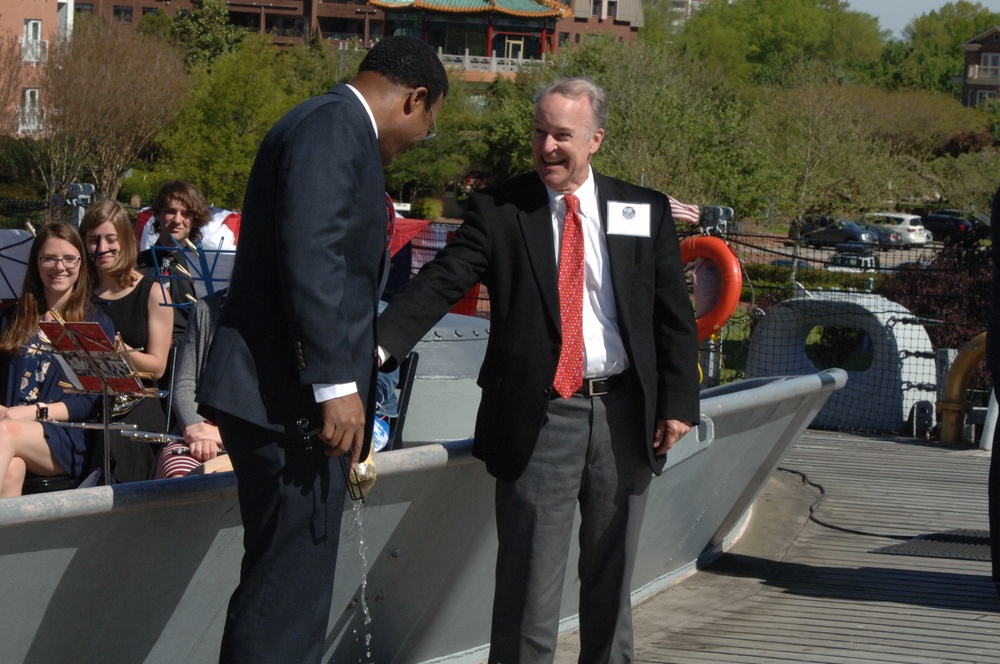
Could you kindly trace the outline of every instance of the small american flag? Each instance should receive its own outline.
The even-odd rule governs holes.
[[[692,224],[698,224],[700,217],[700,207],[697,205],[683,203],[668,195],[668,198],[671,208],[672,215],[675,220],[685,220]]]

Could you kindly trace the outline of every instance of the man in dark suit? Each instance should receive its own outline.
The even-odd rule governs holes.
[[[991,219],[992,258],[993,262],[991,303],[987,335],[987,363],[993,379],[995,392],[1000,381],[1000,189],[998,189],[992,202]],[[994,429],[994,434],[988,480],[988,505],[992,560],[992,576],[998,596],[1000,596],[1000,425]]]
[[[407,149],[429,138],[448,87],[446,73],[431,47],[413,38],[388,38],[370,50],[352,81],[296,106],[271,129],[259,149],[248,184],[230,289],[198,390],[198,403],[217,425],[237,476],[245,546],[240,582],[230,602],[221,655],[223,662],[319,662],[324,651],[345,488],[339,456],[348,455],[354,465],[370,447],[375,401],[376,344],[374,326],[387,260],[387,208],[382,168]],[[314,438],[304,438],[302,431],[316,431]]]
[[[594,173],[589,162],[602,143],[607,112],[606,93],[586,77],[559,81],[538,96],[534,125],[533,156],[536,172],[517,177],[504,185],[470,196],[468,215],[451,243],[394,298],[379,320],[379,336],[386,367],[391,367],[478,280],[487,286],[491,303],[490,338],[478,382],[483,391],[475,431],[474,452],[496,478],[496,509],[499,545],[490,652],[490,662],[552,662],[556,640],[563,581],[576,504],[581,510],[580,602],[581,662],[627,662],[633,657],[629,588],[646,494],[652,473],[662,471],[667,451],[699,417],[696,327],[667,196]]]

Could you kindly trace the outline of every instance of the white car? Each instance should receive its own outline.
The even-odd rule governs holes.
[[[896,212],[875,212],[864,214],[861,219],[862,222],[882,225],[891,229],[899,234],[903,241],[902,248],[908,248],[915,245],[920,246],[927,244],[931,239],[931,234],[925,229],[920,216]]]

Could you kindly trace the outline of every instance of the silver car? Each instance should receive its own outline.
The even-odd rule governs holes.
[[[903,240],[902,247],[907,248],[925,245],[931,240],[931,234],[925,229],[919,216],[905,213],[893,212],[876,212],[864,214],[860,221],[864,223],[873,224],[890,228],[899,234]]]

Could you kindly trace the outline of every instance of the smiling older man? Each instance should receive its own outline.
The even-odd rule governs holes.
[[[562,80],[542,91],[536,101],[533,145],[534,173],[522,175],[501,186],[471,195],[467,218],[445,250],[397,295],[379,320],[380,347],[392,358],[403,358],[424,333],[478,280],[488,287],[491,303],[491,335],[479,378],[482,395],[476,426],[474,451],[496,478],[496,511],[499,542],[490,653],[490,662],[552,662],[556,642],[562,589],[576,505],[581,512],[579,579],[580,583],[581,662],[631,662],[632,634],[629,588],[650,476],[662,470],[667,451],[699,417],[696,327],[681,264],[678,240],[666,195],[594,173],[589,162],[604,141],[607,106],[605,92],[586,77]]]

